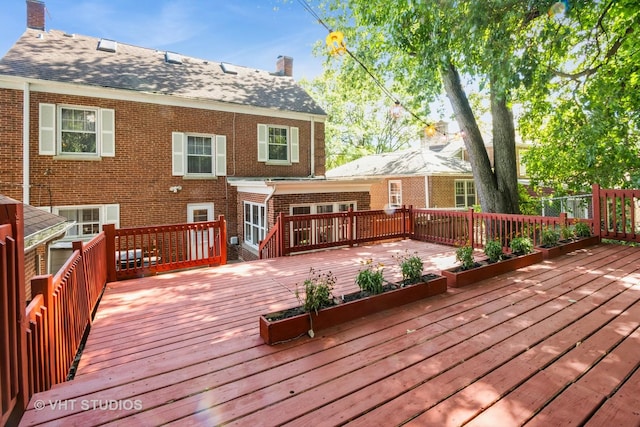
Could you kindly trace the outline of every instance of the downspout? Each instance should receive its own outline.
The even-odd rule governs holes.
[[[265,221],[268,227],[267,232],[277,221],[276,217],[274,215],[274,220],[273,225],[270,225],[268,220],[269,212],[268,206],[268,202],[272,197],[276,191],[276,186],[274,183],[270,191],[264,200],[265,208],[265,217],[266,215]]]
[[[30,160],[29,155],[30,107],[30,83],[25,81],[23,92],[23,168],[23,198],[22,202],[26,204],[30,204]]]
[[[310,154],[310,159],[311,177],[315,177],[315,121],[314,117],[311,117],[311,133]]]
[[[425,204],[426,204],[425,208],[429,209],[430,207],[430,202],[429,183],[429,176],[427,175],[425,175]]]

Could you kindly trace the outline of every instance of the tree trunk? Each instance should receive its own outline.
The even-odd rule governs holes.
[[[494,173],[482,136],[465,93],[460,82],[460,76],[452,63],[440,70],[446,94],[449,99],[458,124],[463,134],[463,139],[471,164],[473,176],[483,212],[518,213],[517,175],[515,171],[515,136],[511,112],[508,108],[505,100],[492,97],[492,109],[494,133],[494,159],[499,160],[500,164]],[[511,142],[509,147],[509,137]]]

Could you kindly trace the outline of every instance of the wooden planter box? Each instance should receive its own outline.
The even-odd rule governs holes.
[[[456,267],[442,271],[442,275],[446,277],[448,287],[461,287],[486,279],[525,267],[543,261],[543,253],[536,251],[530,254],[515,257],[494,263],[490,264],[485,264],[472,269],[461,271],[455,271]]]
[[[446,292],[447,286],[447,281],[445,277],[440,276],[425,283],[419,283],[368,297],[340,304],[320,310],[317,315],[313,311],[311,314],[314,332],[368,315],[383,310],[396,307],[428,297]],[[306,334],[311,328],[309,312],[296,316],[280,320],[270,321],[266,319],[265,315],[261,315],[259,320],[260,334],[266,344],[270,345],[296,338]]]
[[[559,242],[559,244],[555,246],[547,248],[543,247],[536,247],[536,251],[537,250],[543,253],[543,257],[545,260],[557,257],[574,251],[580,249],[595,245],[600,243],[600,236],[590,236],[592,237],[583,238],[569,242]]]

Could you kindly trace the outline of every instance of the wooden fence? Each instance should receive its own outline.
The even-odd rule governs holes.
[[[103,232],[87,243],[74,242],[72,255],[56,275],[36,276],[31,282],[33,298],[25,309],[23,225],[22,204],[16,203],[1,206],[0,223],[9,222],[0,226],[0,341],[0,405],[3,425],[16,425],[31,396],[67,379],[84,335],[88,330],[94,312],[106,282],[106,240]]]
[[[541,244],[541,232],[546,228],[559,229],[564,226],[571,226],[575,220],[567,218],[564,213],[557,217],[549,217],[508,214],[478,213],[470,209],[466,211],[423,209],[416,209],[412,207],[402,207],[390,212],[380,210],[368,211],[350,211],[334,213],[303,215],[279,215],[276,223],[259,246],[259,254],[261,258],[269,258],[307,251],[398,238],[410,238],[423,241],[456,246],[469,244],[476,248],[483,248],[488,240],[499,240],[504,248],[508,251],[510,239],[517,236],[528,236],[536,246]],[[594,230],[592,219],[583,220]]]
[[[200,266],[209,266],[226,264],[227,255],[226,236],[226,223],[223,215],[214,221],[143,227],[137,227],[116,229],[114,225],[104,225],[107,241],[107,259],[108,281],[112,281],[143,276],[163,272]]]
[[[640,243],[640,189],[601,189],[597,184],[593,186],[593,219],[595,224],[599,224],[599,230],[601,238]]]

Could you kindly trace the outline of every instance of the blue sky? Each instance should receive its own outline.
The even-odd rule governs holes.
[[[274,71],[277,56],[284,55],[294,57],[293,77],[299,80],[303,78],[312,79],[321,73],[323,58],[312,56],[313,44],[323,42],[328,32],[295,0],[76,0],[45,0],[46,10],[46,29],[53,29],[101,38],[107,38],[134,45],[177,52],[186,55],[216,61],[221,61],[270,71]],[[3,5],[0,9],[0,57],[4,55],[26,28],[26,0],[2,0]]]

